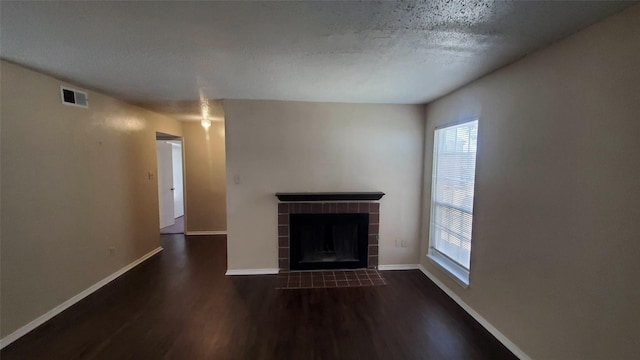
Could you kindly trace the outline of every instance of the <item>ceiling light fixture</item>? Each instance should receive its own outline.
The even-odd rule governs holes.
[[[201,122],[202,127],[206,130],[211,126],[211,122],[209,119],[209,107],[207,102],[201,100],[202,119]]]

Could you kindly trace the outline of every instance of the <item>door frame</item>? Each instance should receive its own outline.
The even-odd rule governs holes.
[[[188,213],[187,198],[186,173],[185,142],[184,137],[156,131],[156,135],[155,140],[177,141],[181,142],[182,168],[182,188],[183,192],[184,222],[184,235],[188,234],[187,233]],[[157,176],[158,172],[157,165],[157,151],[155,151],[156,162],[156,191],[158,184]],[[156,212],[159,217],[159,203]],[[158,234],[160,234],[160,229],[158,226]]]

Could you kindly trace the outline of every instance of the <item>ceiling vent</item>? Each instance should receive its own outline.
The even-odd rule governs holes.
[[[85,92],[63,86],[61,86],[61,99],[63,104],[73,106],[84,108],[88,108],[88,100],[87,93]]]

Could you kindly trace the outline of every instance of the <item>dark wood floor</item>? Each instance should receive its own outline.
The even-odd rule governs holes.
[[[323,289],[276,290],[277,276],[226,277],[226,243],[224,237],[200,236],[185,239],[184,235],[162,235],[164,251],[83,300],[32,332],[2,350],[1,360],[23,359],[360,359],[516,359],[513,355],[451,300],[419,271],[405,271],[383,272],[388,284],[383,286]]]

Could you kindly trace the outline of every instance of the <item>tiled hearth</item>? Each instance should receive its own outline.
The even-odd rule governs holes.
[[[283,202],[278,204],[278,248],[279,268],[286,271],[290,269],[289,245],[289,214],[335,214],[364,213],[369,214],[368,245],[368,268],[372,269],[376,269],[378,265],[378,258],[379,220],[380,219],[379,212],[380,204],[376,202]]]
[[[281,272],[278,276],[278,289],[293,289],[316,288],[356,287],[373,286],[386,285],[385,280],[376,269],[358,269],[356,270],[325,270],[321,271]]]

